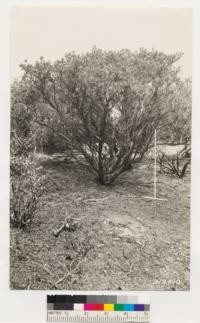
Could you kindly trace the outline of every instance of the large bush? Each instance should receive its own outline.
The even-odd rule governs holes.
[[[33,113],[35,122],[39,125],[51,130],[64,141],[69,149],[78,151],[85,157],[90,169],[97,177],[101,184],[110,184],[131,164],[140,161],[148,149],[154,133],[155,128],[162,127],[168,120],[167,115],[176,97],[180,80],[178,76],[178,68],[173,66],[180,58],[181,54],[168,55],[154,50],[148,51],[143,49],[134,53],[127,50],[116,51],[105,51],[95,48],[91,52],[81,55],[73,53],[66,54],[64,58],[52,64],[42,58],[33,65],[27,63],[20,65],[24,71],[22,81],[26,89],[25,99],[21,98],[23,102]],[[176,112],[171,116],[176,118]]]

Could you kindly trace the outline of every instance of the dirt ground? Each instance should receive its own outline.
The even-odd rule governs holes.
[[[144,162],[132,170],[121,175],[111,187],[100,186],[86,169],[67,162],[47,163],[44,167],[47,178],[46,194],[41,198],[40,208],[37,213],[30,228],[26,230],[11,228],[10,245],[10,289],[33,289],[42,290],[46,289],[79,290],[189,290],[190,264],[190,171],[184,179],[174,178],[158,173],[158,184],[157,191],[158,197],[166,200],[153,200],[144,197],[153,195],[153,165]],[[57,238],[52,232],[65,222],[66,216],[78,220],[74,232],[63,231]]]

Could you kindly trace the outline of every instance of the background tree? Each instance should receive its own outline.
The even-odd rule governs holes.
[[[154,50],[150,51],[143,49],[133,53],[128,50],[114,51],[103,51],[94,47],[91,52],[81,55],[73,53],[66,54],[64,58],[52,64],[42,58],[33,65],[27,63],[20,65],[24,71],[22,80],[26,88],[26,96],[21,98],[23,104],[27,105],[34,116],[34,122],[46,128],[50,129],[65,142],[67,148],[79,151],[85,158],[91,171],[96,175],[101,184],[110,184],[130,165],[142,159],[150,144],[156,127],[166,124],[175,98],[179,92],[180,80],[178,76],[179,69],[173,65],[180,59],[181,54],[168,55]],[[173,116],[174,118],[176,114],[175,108]]]
[[[191,143],[191,118],[192,96],[191,94],[192,90],[191,81],[188,79],[184,80],[179,80],[173,85],[174,89],[171,95],[172,99],[171,98],[171,103],[168,108],[169,108],[169,112],[166,116],[166,124],[163,125],[163,127],[160,127],[159,134],[159,139],[161,143],[165,143],[173,145],[184,145],[186,150],[190,149]]]

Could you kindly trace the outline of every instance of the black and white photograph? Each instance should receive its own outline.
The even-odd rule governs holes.
[[[190,214],[192,83],[192,9],[181,7],[78,7],[56,6],[12,6],[10,13],[10,290],[53,290],[190,291]]]

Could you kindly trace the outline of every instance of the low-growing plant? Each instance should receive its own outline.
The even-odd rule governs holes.
[[[36,211],[38,206],[39,200],[44,191],[44,176],[42,173],[42,167],[36,168],[32,159],[29,157],[14,156],[16,157],[11,157],[11,186],[10,195],[11,193],[10,202],[10,212],[11,224],[20,227],[30,224],[33,217]]]
[[[42,167],[37,167],[34,161],[34,153],[28,153],[29,149],[30,139],[26,139],[28,140],[17,138],[16,134],[11,137],[11,150],[10,173],[10,220],[12,225],[19,227],[24,227],[30,224],[37,209],[39,203],[39,199],[44,192],[44,184],[45,178]]]

